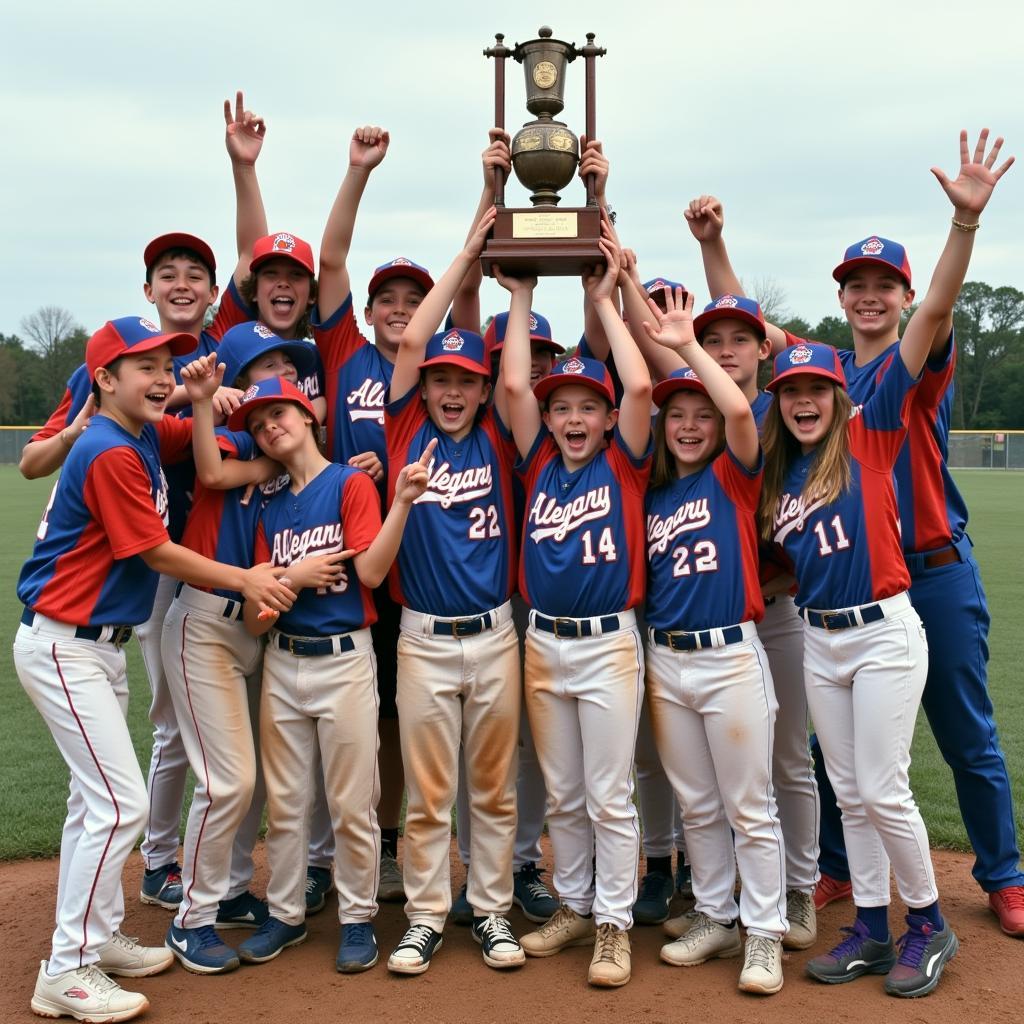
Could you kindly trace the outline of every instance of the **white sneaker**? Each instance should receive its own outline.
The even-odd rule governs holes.
[[[620,987],[629,982],[631,975],[631,948],[628,933],[610,923],[604,923],[597,927],[594,952],[588,975],[589,984],[600,987]]]
[[[765,995],[777,993],[783,986],[782,959],[782,941],[761,936],[748,936],[746,942],[744,967],[741,973],[738,986],[741,991]]]
[[[106,974],[128,977],[142,977],[157,974],[169,968],[174,963],[174,955],[167,946],[147,947],[140,944],[137,938],[123,935],[120,931],[116,931],[109,942],[98,950],[100,959],[96,966]]]
[[[787,915],[789,930],[783,939],[783,947],[788,950],[804,950],[813,946],[817,938],[816,913],[812,894],[790,889],[787,893]]]
[[[593,916],[583,917],[563,903],[552,917],[536,931],[525,934],[520,939],[521,946],[528,955],[536,957],[546,957],[554,955],[566,948],[587,945],[594,941],[596,934],[596,924]]]
[[[662,927],[665,934],[674,939],[680,938],[689,930],[697,916],[697,911],[691,908],[683,914],[676,917],[670,918],[663,923]]]
[[[519,942],[515,937],[506,918],[495,914],[491,914],[486,917],[475,920],[472,929],[473,938],[481,944],[483,959],[488,966],[500,969],[519,966],[525,962],[525,954]]]
[[[739,930],[735,923],[730,928],[713,920],[700,911],[692,920],[688,930],[677,940],[662,947],[659,955],[663,961],[676,966],[695,966],[703,963],[712,958],[726,958],[738,956],[741,951],[741,942]]]
[[[132,1019],[150,1007],[148,1001],[142,994],[127,992],[94,965],[90,965],[62,973],[52,978],[46,974],[47,960],[41,963],[30,1005],[33,1012],[44,1017],[70,1016],[78,1020],[104,1024]]]

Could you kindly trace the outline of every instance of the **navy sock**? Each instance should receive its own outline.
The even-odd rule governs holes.
[[[939,909],[938,900],[925,907],[921,908],[910,908],[910,914],[920,916],[926,918],[936,931],[942,931],[945,927],[945,923]]]
[[[671,855],[662,857],[646,857],[646,865],[648,873],[655,872],[670,876],[672,872],[671,863]]]
[[[389,856],[397,859],[397,849],[399,833],[399,828],[381,828],[381,848],[382,856]]]
[[[856,906],[856,916],[867,928],[872,939],[879,942],[884,942],[889,939],[888,906],[872,907],[866,907]]]

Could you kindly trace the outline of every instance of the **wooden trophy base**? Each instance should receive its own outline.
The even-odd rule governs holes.
[[[579,276],[586,266],[604,265],[605,260],[597,242],[601,238],[600,208],[595,206],[579,208],[534,207],[528,208],[499,208],[491,235],[486,242],[480,259],[483,273],[492,277],[492,264],[497,264],[503,272],[512,276]]]

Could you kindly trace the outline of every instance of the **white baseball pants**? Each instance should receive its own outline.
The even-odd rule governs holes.
[[[642,830],[642,845],[645,858],[670,856],[674,849],[684,851],[682,818],[673,790],[658,753],[650,720],[648,692],[641,710],[635,755],[635,769]]]

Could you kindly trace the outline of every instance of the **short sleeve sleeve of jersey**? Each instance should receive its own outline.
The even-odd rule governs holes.
[[[66,389],[61,401],[40,430],[33,434],[30,440],[34,442],[50,438],[56,435],[66,427],[69,421],[69,411],[71,407],[72,398],[70,389]]]
[[[525,481],[529,481],[550,458],[553,450],[557,451],[555,443],[546,427],[542,425],[528,453],[515,461],[514,468],[517,474]]]
[[[50,416],[43,428],[32,436],[31,441],[43,440],[55,435],[65,428],[80,412],[91,394],[92,382],[85,364],[80,364],[68,379],[66,390],[59,405]]]
[[[254,543],[254,564],[262,564],[271,561],[271,551],[266,536],[263,519],[258,520]]]
[[[910,407],[918,381],[911,377],[897,349],[884,372],[874,393],[854,416],[850,423],[851,439],[855,445],[857,457],[875,469],[888,469],[892,467],[906,436]]]
[[[652,465],[653,437],[649,434],[645,452],[639,457],[634,456],[625,443],[616,424],[608,450],[609,462],[613,467],[619,480],[643,496],[646,491]]]
[[[190,454],[192,439],[192,418],[180,419],[174,416],[164,416],[156,425],[160,448],[160,459],[165,465],[183,461]]]
[[[218,341],[232,327],[245,322],[257,319],[256,310],[245,302],[239,292],[233,276],[224,291],[217,311],[211,325],[207,330],[211,337]]]
[[[785,337],[785,343],[786,347],[790,347],[805,343],[810,340],[798,336],[792,333],[787,330],[783,329],[783,333]]]
[[[103,452],[89,465],[83,496],[92,515],[103,527],[115,559],[123,559],[155,547],[169,540],[167,529],[155,506],[151,480],[138,455],[130,447],[114,447]]]
[[[736,506],[750,512],[756,512],[761,489],[764,463],[763,454],[759,449],[757,464],[754,469],[748,470],[727,446],[724,451],[717,457],[713,465],[713,472],[727,495]]]
[[[345,547],[361,552],[367,549],[380,531],[382,524],[380,510],[380,497],[375,484],[367,474],[358,470],[345,482],[342,494],[341,513]]]
[[[256,450],[255,441],[248,432],[233,432],[224,427],[217,427],[215,431],[217,444],[223,456],[227,458],[232,458],[243,461],[248,461],[252,459]]]
[[[927,359],[914,400],[915,406],[919,408],[935,409],[941,404],[953,382],[957,359],[954,331],[951,330],[942,352],[938,356]]]
[[[427,418],[425,407],[419,399],[419,385],[416,384],[400,397],[387,403],[385,407],[385,431],[389,456],[393,450],[405,450],[415,434]]]
[[[313,335],[323,363],[323,369],[328,373],[335,371],[349,360],[356,350],[368,343],[359,330],[354,317],[352,296],[350,292],[343,303],[323,321],[319,307],[314,307],[311,316]]]

